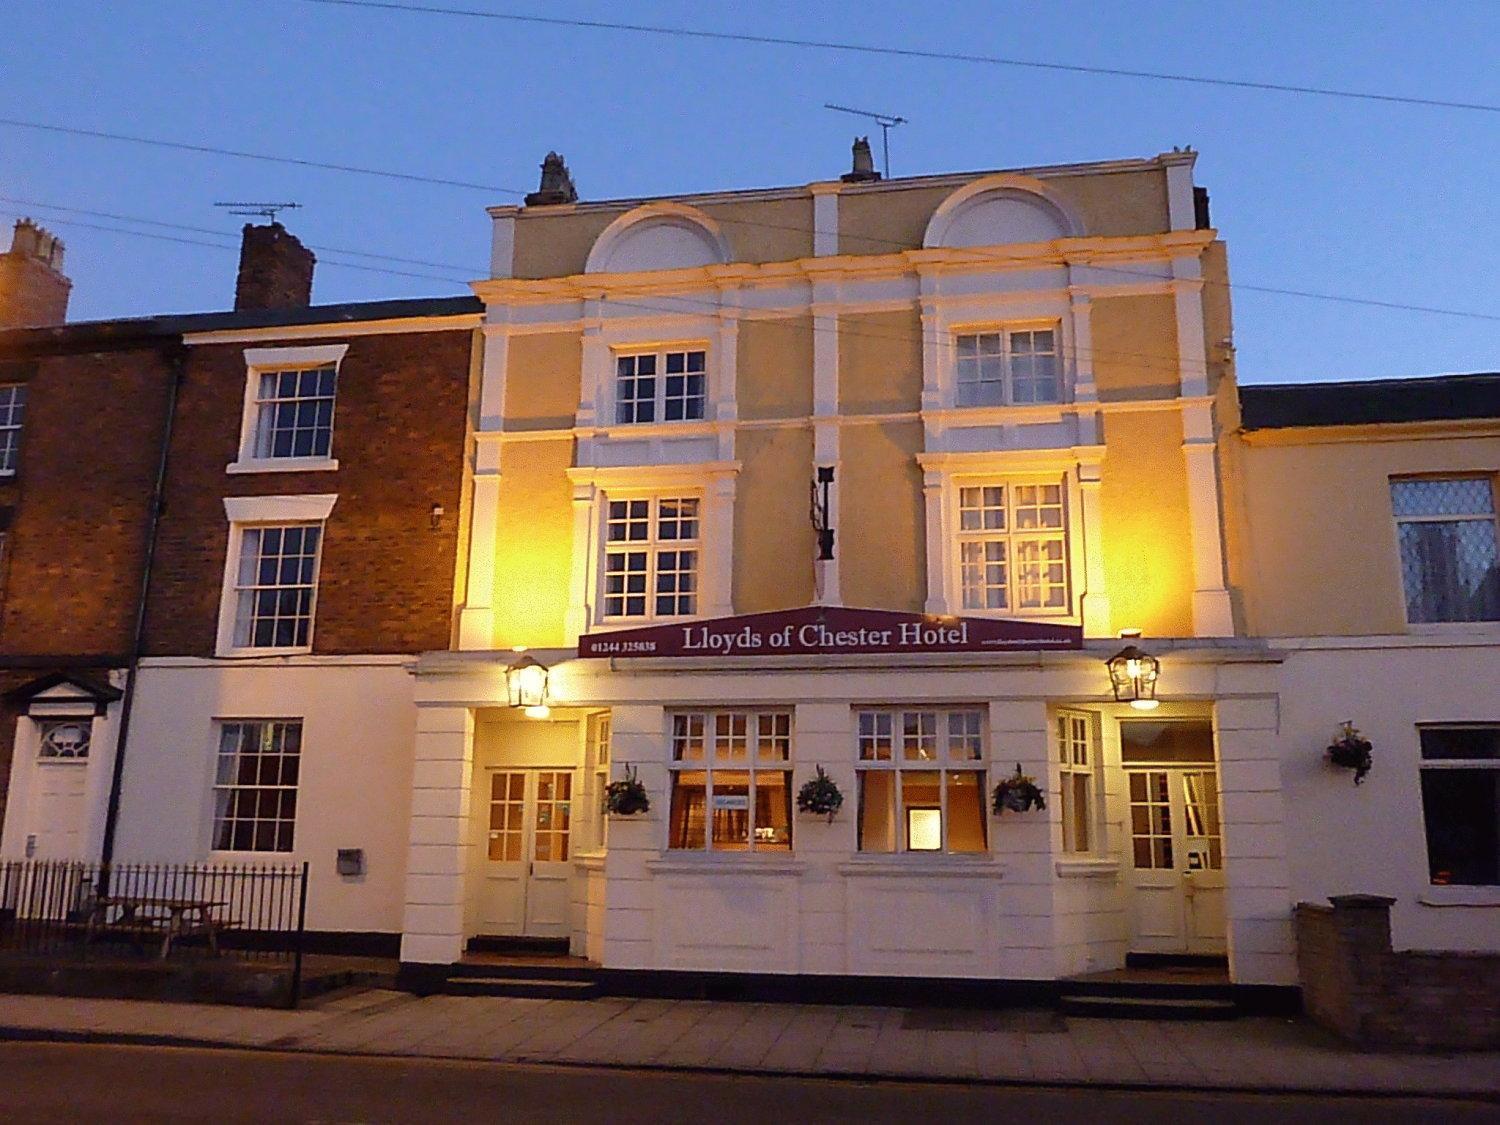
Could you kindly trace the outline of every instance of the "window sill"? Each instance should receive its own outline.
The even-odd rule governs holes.
[[[1500,621],[1477,621],[1471,622],[1412,623],[1408,625],[1408,633],[1415,636],[1467,635],[1478,634],[1483,635],[1500,634]]]
[[[1060,878],[1101,879],[1116,880],[1120,871],[1120,861],[1114,857],[1079,856],[1059,859],[1055,862],[1056,875]]]
[[[231,659],[249,659],[254,658],[300,656],[311,654],[311,646],[300,646],[283,648],[232,648],[216,650],[215,654],[216,658]]]
[[[745,852],[705,852],[698,854],[684,852],[670,854],[646,861],[646,867],[653,875],[747,875],[766,876],[801,875],[806,866],[804,862],[784,853],[780,854]]]
[[[1418,895],[1418,902],[1424,906],[1436,908],[1459,907],[1500,907],[1500,886],[1432,886]]]
[[[954,854],[938,856],[919,855],[864,857],[853,859],[839,866],[839,874],[852,877],[983,878],[1002,879],[1007,871],[1006,867],[987,856],[963,855]]]
[[[322,457],[286,457],[288,458],[241,459],[226,466],[225,472],[230,474],[293,472],[335,471],[340,467],[337,459]]]

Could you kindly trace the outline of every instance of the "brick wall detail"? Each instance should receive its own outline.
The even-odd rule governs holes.
[[[179,399],[148,612],[146,655],[212,656],[215,646],[228,536],[224,497],[337,493],[338,499],[324,533],[312,650],[318,654],[397,654],[447,648],[450,644],[472,333],[458,330],[295,341],[296,345],[347,342],[350,347],[339,367],[332,454],[340,466],[335,471],[227,474],[224,467],[237,459],[246,380],[243,343],[193,347]],[[434,504],[445,510],[435,530],[431,515]]]
[[[1427,1050],[1500,1048],[1500,954],[1392,951],[1389,912],[1394,899],[1368,895],[1350,895],[1331,898],[1331,906],[1302,903],[1295,908],[1298,960],[1305,1010],[1314,1020],[1364,1048],[1403,1047]]]

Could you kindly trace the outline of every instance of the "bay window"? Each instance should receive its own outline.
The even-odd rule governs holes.
[[[786,711],[705,710],[674,713],[671,717],[671,798],[669,820],[669,846],[674,849],[703,849],[725,851],[791,851],[792,798],[791,743],[792,715]]]
[[[984,715],[983,709],[925,709],[885,708],[859,710],[856,715],[859,801],[859,850],[867,852],[981,853],[987,850]]]

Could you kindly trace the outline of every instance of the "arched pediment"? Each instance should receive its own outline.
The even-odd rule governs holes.
[[[634,209],[617,219],[599,236],[590,252],[585,268],[587,273],[623,273],[692,268],[725,263],[730,260],[729,247],[717,224],[705,214],[693,208],[674,204],[651,204]]]
[[[975,181],[956,192],[941,204],[929,222],[924,239],[924,248],[969,247],[1042,242],[1084,234],[1083,228],[1076,218],[1040,181],[1016,175],[998,175]]]

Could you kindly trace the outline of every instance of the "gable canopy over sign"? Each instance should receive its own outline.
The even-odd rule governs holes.
[[[107,683],[74,673],[54,672],[28,682],[6,694],[5,700],[28,715],[73,715],[86,714],[103,715],[109,704],[121,699],[122,692]]]
[[[1083,628],[1071,625],[1001,619],[927,615],[877,610],[811,606],[793,610],[719,618],[584,635],[578,639],[579,657],[651,656],[658,657],[891,654],[1081,649]]]

